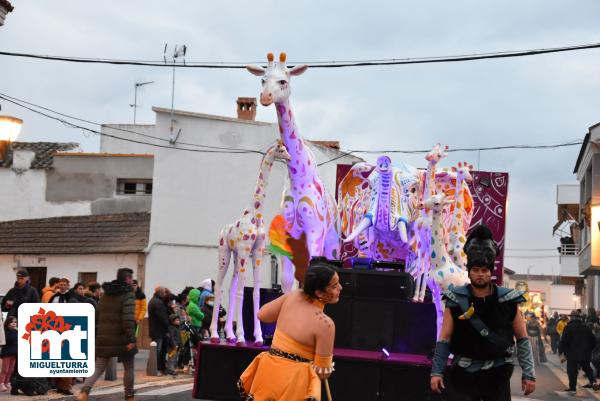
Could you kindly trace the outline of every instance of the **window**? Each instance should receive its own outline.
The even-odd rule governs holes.
[[[78,282],[80,282],[87,286],[89,283],[96,282],[97,280],[97,272],[79,272],[78,275]]]
[[[148,179],[117,179],[117,195],[151,195],[153,186],[152,184],[152,180]]]

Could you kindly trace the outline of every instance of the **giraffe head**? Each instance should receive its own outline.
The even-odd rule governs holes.
[[[461,179],[465,181],[470,182],[472,181],[471,171],[474,167],[466,162],[459,162],[458,165],[457,170],[456,168],[457,179]]]
[[[447,156],[448,145],[442,147],[441,143],[437,143],[432,149],[425,157],[428,162],[432,164],[437,164],[442,158]]]
[[[262,89],[260,97],[260,101],[263,106],[268,106],[274,103],[282,102],[288,99],[291,94],[290,83],[290,77],[300,75],[305,72],[308,67],[307,65],[299,65],[289,68],[286,65],[286,53],[280,53],[279,62],[275,63],[273,53],[268,53],[267,57],[268,61],[267,68],[254,65],[249,65],[245,67],[253,74],[262,77]]]
[[[267,152],[267,154],[270,154],[274,161],[275,160],[281,160],[287,162],[291,161],[291,157],[287,149],[281,140],[277,140],[277,142],[271,146]]]
[[[424,208],[433,211],[434,213],[439,212],[443,210],[445,206],[451,205],[454,201],[453,197],[446,196],[446,194],[442,192],[432,196],[420,203],[419,207],[420,209]]]

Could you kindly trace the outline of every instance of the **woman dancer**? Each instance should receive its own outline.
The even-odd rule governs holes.
[[[301,401],[321,401],[321,380],[327,379],[333,371],[332,356],[335,332],[334,322],[323,312],[324,305],[338,303],[341,287],[338,276],[334,268],[324,262],[318,261],[310,266],[305,274],[303,288],[284,295],[262,307],[258,315],[259,319],[266,323],[277,322],[277,328],[275,332],[271,349],[258,355],[239,378],[238,386],[243,400],[261,401],[272,400]],[[294,257],[295,263],[305,263],[305,258]]]

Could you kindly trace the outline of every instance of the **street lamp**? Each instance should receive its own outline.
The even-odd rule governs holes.
[[[16,117],[8,116],[0,116],[0,162],[3,162],[5,159],[9,148],[9,144],[15,141],[20,133],[23,122],[24,121]]]

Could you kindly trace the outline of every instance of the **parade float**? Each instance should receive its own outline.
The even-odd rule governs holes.
[[[324,257],[337,266],[343,290],[338,304],[328,305],[325,311],[336,323],[335,350],[336,372],[330,379],[332,393],[335,399],[373,399],[375,393],[383,396],[377,399],[429,399],[430,356],[440,327],[443,308],[441,292],[468,282],[463,247],[470,227],[482,224],[489,226],[501,250],[491,277],[501,285],[508,181],[508,174],[476,171],[467,163],[444,167],[437,166],[447,154],[448,147],[437,144],[425,156],[426,168],[410,166],[384,155],[377,158],[376,164],[337,165],[337,203],[321,180],[314,157],[301,136],[290,103],[291,77],[304,73],[308,67],[300,65],[289,68],[282,52],[277,63],[269,53],[267,67],[247,66],[250,73],[261,77],[262,87],[260,101],[263,106],[274,105],[278,120],[280,146],[284,146],[288,156],[279,157],[287,162],[288,180],[282,199],[281,218],[293,238],[305,237],[311,257]],[[255,277],[252,299],[243,299],[246,268],[258,269],[256,254],[265,250],[265,225],[260,208],[270,161],[261,162],[257,189],[250,207],[244,210],[241,218],[222,230],[219,240],[219,272],[216,288],[216,304],[222,303],[224,278],[231,258],[235,261],[230,292],[230,314],[226,326],[226,340],[219,340],[214,320],[211,329],[212,342],[199,343],[194,398],[226,400],[238,398],[233,384],[250,360],[267,346],[275,328],[258,323],[256,315],[259,306],[271,299],[259,298],[259,283]],[[302,272],[295,272],[290,259],[284,256],[282,266],[282,288],[285,293],[292,289],[295,280],[302,281]],[[237,330],[233,332],[232,321],[237,321]],[[360,378],[371,377],[367,384]]]

